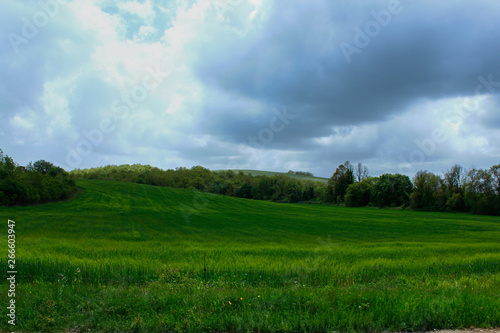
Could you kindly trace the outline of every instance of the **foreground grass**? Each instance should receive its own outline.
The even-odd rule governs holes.
[[[455,281],[440,281],[426,280],[386,284],[385,282],[368,285],[354,285],[343,287],[326,286],[318,287],[291,285],[275,288],[262,285],[251,286],[237,283],[204,283],[198,280],[182,279],[174,283],[161,280],[141,285],[94,285],[35,282],[24,285],[19,298],[23,305],[19,313],[23,329],[31,331],[48,331],[70,329],[100,331],[259,331],[265,332],[280,331],[344,331],[427,330],[438,327],[458,328],[475,326],[486,327],[498,324],[500,303],[498,293],[500,282],[497,276],[488,275]]]
[[[0,220],[16,220],[18,287],[18,330],[33,331],[95,330],[107,331],[371,331],[500,326],[500,219],[495,217],[306,205],[290,205],[217,196],[189,191],[113,182],[82,181],[78,183],[84,190],[76,200],[30,207],[0,208]],[[7,305],[7,287],[4,282],[0,287],[0,300]],[[0,322],[0,330],[12,330],[5,319]],[[6,249],[6,227],[0,247]],[[0,265],[8,267],[3,255]]]

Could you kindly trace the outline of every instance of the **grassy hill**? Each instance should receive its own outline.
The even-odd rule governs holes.
[[[248,174],[254,176],[266,176],[270,177],[278,175],[286,176],[292,178],[301,180],[305,180],[318,181],[325,183],[329,183],[327,178],[318,177],[314,177],[302,175],[292,174],[280,172],[265,171],[253,170],[236,169],[231,171],[237,172],[241,171],[245,174]],[[218,172],[223,170],[216,170],[213,172]]]
[[[184,190],[128,183],[99,181],[77,181],[83,191],[75,200],[28,207],[0,208],[0,219],[16,221],[16,266],[19,276],[17,295],[18,331],[66,331],[70,329],[102,331],[369,331],[500,326],[500,218],[461,214],[435,213],[297,204],[293,205],[242,199]],[[5,282],[0,285],[0,294],[7,295],[8,286]],[[7,236],[0,239],[0,247],[7,251]],[[0,323],[0,331],[10,330],[5,320]],[[0,264],[7,268],[7,259],[3,255]]]

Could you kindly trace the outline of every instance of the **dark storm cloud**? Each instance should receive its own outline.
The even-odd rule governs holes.
[[[474,96],[478,76],[491,74],[499,79],[500,37],[499,3],[489,1],[477,1],[473,3],[418,1],[381,1],[368,3],[352,1],[281,1],[276,3],[266,25],[255,34],[250,33],[243,37],[236,34],[220,37],[216,45],[202,45],[203,61],[197,64],[197,72],[203,81],[215,89],[248,99],[261,101],[266,112],[254,115],[250,106],[240,105],[236,108],[220,105],[207,105],[208,123],[217,125],[206,127],[207,132],[234,141],[245,140],[247,133],[255,133],[267,125],[271,108],[285,105],[298,116],[288,129],[275,138],[275,144],[294,145],[305,142],[308,138],[328,135],[332,126],[350,125],[382,121],[393,115],[403,112],[420,99],[436,100],[447,97]],[[376,26],[376,13],[387,13],[392,8],[392,14],[385,27],[379,23],[379,31],[373,29],[368,42],[360,37],[358,28],[364,32]],[[346,50],[346,44],[358,49],[353,54]]]
[[[496,1],[412,1],[408,0],[360,1],[321,0],[231,1],[229,6],[221,8],[206,0],[169,2],[117,1],[29,1],[3,0],[0,8],[0,85],[0,147],[22,164],[41,158],[72,168],[67,162],[69,151],[82,149],[80,167],[127,163],[149,163],[165,168],[200,165],[214,169],[236,168],[286,171],[290,169],[308,171],[329,178],[338,165],[347,160],[367,164],[372,175],[399,171],[400,157],[412,163],[410,175],[420,168],[440,172],[456,163],[486,168],[498,162],[500,135],[500,66],[500,3]],[[124,96],[140,91],[144,70],[162,63],[161,72],[178,67],[156,90],[140,95],[127,112],[123,111]],[[23,24],[35,16],[44,19],[41,4],[61,3],[59,10],[15,51],[8,36],[12,32],[23,36]],[[114,130],[101,137],[96,133],[105,117],[111,117]],[[435,128],[445,132],[448,139],[442,142],[432,141]],[[82,151],[88,140],[93,140],[91,151]],[[117,100],[121,105],[119,113],[112,107]]]

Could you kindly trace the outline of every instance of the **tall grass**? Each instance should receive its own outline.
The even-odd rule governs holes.
[[[442,328],[500,326],[500,218],[480,216],[324,206],[280,204],[203,194],[203,205],[199,205],[200,194],[191,191],[115,182],[79,181],[82,192],[75,200],[30,207],[0,208],[0,219],[16,221],[19,321],[17,329],[28,331],[100,330],[107,331],[353,331],[416,330]],[[189,207],[193,212],[187,221],[180,207]],[[0,284],[1,300],[7,293],[7,283]],[[6,249],[6,231],[0,241],[0,248]],[[0,330],[10,329],[5,320],[0,322]],[[2,256],[0,266],[7,267],[7,257]],[[6,270],[2,270],[2,282],[6,277]]]

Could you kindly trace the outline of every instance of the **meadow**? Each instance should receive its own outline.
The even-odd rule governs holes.
[[[0,261],[1,267],[7,267],[7,219],[16,221],[16,265],[19,283],[16,290],[17,320],[16,331],[58,331],[239,332],[413,331],[443,328],[500,327],[500,217],[447,213],[437,213],[371,208],[348,208],[328,205],[286,204],[235,198],[186,190],[110,181],[82,180],[76,182],[82,191],[72,200],[35,206],[0,208],[0,219],[6,223],[0,245],[5,252]],[[8,285],[0,283],[0,302],[6,306]],[[0,331],[12,330],[4,314],[0,324]],[[6,269],[2,269],[2,282],[7,280]]]

